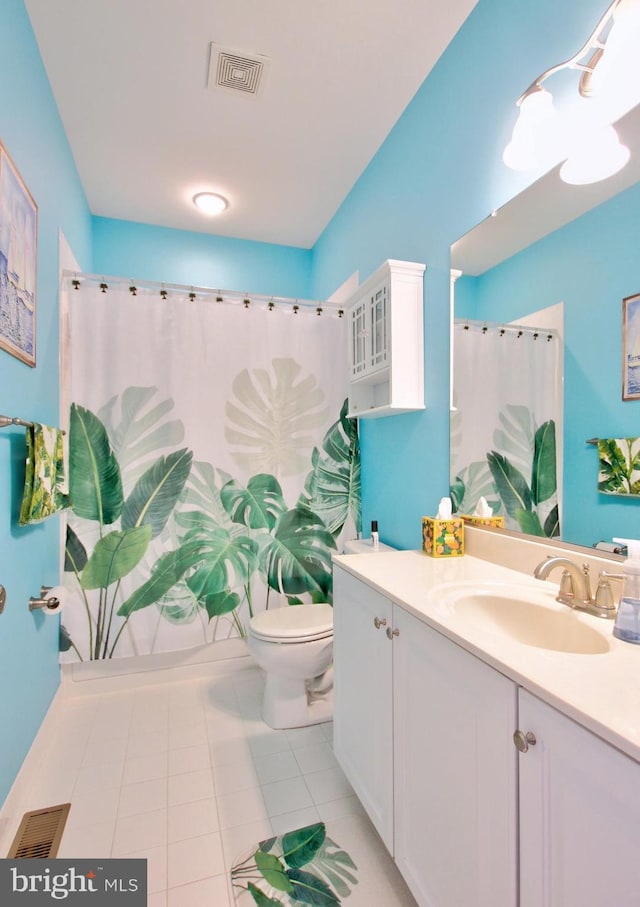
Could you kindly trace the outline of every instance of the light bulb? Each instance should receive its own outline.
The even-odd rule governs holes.
[[[531,170],[543,168],[548,169],[563,158],[566,145],[565,131],[554,106],[551,94],[546,89],[537,89],[523,99],[519,106],[519,116],[514,127],[511,141],[504,150],[503,159],[506,165],[515,170]]]
[[[212,216],[219,214],[228,207],[228,203],[226,199],[217,193],[207,192],[200,192],[193,196],[193,203],[207,215]]]
[[[565,183],[580,185],[590,184],[608,178],[621,170],[626,164],[630,157],[630,151],[628,147],[621,144],[613,126],[608,125],[593,130],[590,134],[586,135],[580,147],[575,147],[570,156],[561,167],[559,175]]]

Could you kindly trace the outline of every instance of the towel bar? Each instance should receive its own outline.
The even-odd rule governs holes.
[[[6,427],[12,425],[18,425],[28,427],[32,427],[33,423],[21,419],[16,417],[11,417],[0,415],[0,427]]]
[[[29,421],[23,420],[17,417],[11,417],[3,415],[0,415],[0,428],[7,427],[13,425],[24,426],[22,427],[32,428],[34,425],[34,423]],[[63,429],[63,434],[67,434],[66,433]]]

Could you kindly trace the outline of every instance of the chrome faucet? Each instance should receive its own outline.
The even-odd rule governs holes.
[[[556,600],[574,609],[584,611],[593,615],[605,618],[614,618],[616,613],[616,608],[608,579],[621,579],[622,575],[600,572],[595,599],[592,595],[589,570],[589,565],[585,563],[581,566],[567,557],[559,556],[549,556],[534,568],[534,575],[537,579],[546,580],[553,569],[557,567],[563,567],[563,572]]]

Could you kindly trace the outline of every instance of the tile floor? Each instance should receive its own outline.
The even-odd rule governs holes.
[[[415,905],[332,753],[332,723],[285,731],[273,731],[260,720],[263,674],[254,667],[227,676],[177,682],[64,700],[47,750],[48,758],[24,810],[70,801],[72,806],[58,856],[75,858],[120,856],[143,857],[148,859],[149,907],[233,907],[229,868],[261,839],[320,820],[357,837],[359,864],[370,863],[380,877],[375,885],[356,887],[347,901],[350,907],[390,907]]]

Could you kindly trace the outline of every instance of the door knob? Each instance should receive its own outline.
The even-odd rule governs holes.
[[[513,741],[517,749],[522,753],[526,753],[530,746],[534,746],[537,741],[535,735],[531,732],[524,733],[522,730],[516,730],[513,735]]]
[[[391,627],[387,627],[386,632],[387,637],[388,637],[391,641],[394,636],[399,636],[399,629],[397,628],[392,629]]]
[[[376,629],[380,629],[381,626],[385,626],[387,622],[385,618],[381,618],[375,617],[374,620],[374,625]]]

